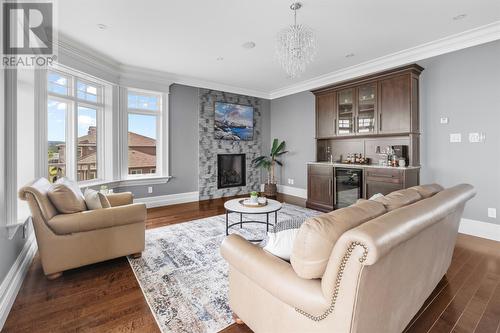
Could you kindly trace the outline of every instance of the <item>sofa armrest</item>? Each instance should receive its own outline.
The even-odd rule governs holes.
[[[108,208],[92,210],[71,214],[60,214],[55,216],[47,222],[49,226],[56,234],[61,235],[83,232],[126,225],[137,223],[143,223],[145,226],[146,214],[146,205],[140,203],[128,205]]]
[[[120,193],[115,193],[106,195],[107,198],[111,206],[111,207],[115,207],[119,206],[128,205],[133,203],[133,196],[131,192],[124,192]]]
[[[267,252],[260,247],[249,242],[240,236],[235,234],[227,236],[221,246],[221,254],[233,269],[244,275],[251,280],[257,285],[285,303],[293,307],[299,308],[313,314],[319,314],[324,312],[328,308],[330,301],[324,298],[321,287],[321,280],[318,279],[310,280],[299,278],[289,263]],[[237,288],[236,285],[231,288]]]

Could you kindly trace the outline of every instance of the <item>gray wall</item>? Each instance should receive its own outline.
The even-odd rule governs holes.
[[[474,185],[477,190],[477,196],[469,202],[463,217],[486,222],[499,223],[498,219],[487,218],[487,207],[500,209],[500,137],[498,128],[500,123],[500,41],[491,43],[459,51],[420,62],[425,69],[422,75],[421,86],[422,166],[421,178],[423,183],[437,182],[447,186],[465,182]],[[486,136],[485,143],[468,143],[469,132],[483,132]],[[462,143],[449,143],[449,133],[462,133]],[[449,125],[440,124],[440,117],[449,117]]]
[[[276,138],[286,141],[286,146],[289,153],[282,156],[284,167],[279,169],[278,175],[279,177],[278,182],[284,185],[305,189],[307,186],[307,171],[306,162],[315,160],[315,99],[313,94],[309,92],[303,92],[296,94],[276,99],[271,101],[271,139]],[[294,185],[288,185],[288,178],[294,179]]]
[[[152,185],[153,189],[153,194],[147,194],[147,186],[124,187],[119,189],[121,191],[132,191],[137,198],[198,191],[198,135],[199,90],[198,88],[175,84],[171,86],[169,102],[169,144],[170,154],[169,158],[170,166],[170,174],[174,177],[165,184]]]
[[[22,228],[19,228],[14,236],[10,241],[8,238],[8,233],[7,229],[3,226],[5,221],[1,221],[2,225],[0,229],[0,285],[3,280],[20,253],[25,244],[26,240],[22,238]]]

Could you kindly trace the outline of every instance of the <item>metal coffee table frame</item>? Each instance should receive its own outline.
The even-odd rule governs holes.
[[[283,207],[280,207],[274,210],[266,212],[259,212],[251,213],[247,212],[243,213],[226,209],[226,236],[230,235],[229,234],[229,229],[239,224],[242,229],[243,224],[252,223],[265,224],[267,233],[269,230],[269,226],[273,226],[277,223],[277,219],[278,211]],[[243,214],[250,215],[259,215],[266,214],[266,221],[248,220],[243,221]],[[235,213],[240,214],[240,221],[235,223],[229,224],[229,213]],[[274,220],[274,224],[269,223],[269,214],[273,214],[273,212],[275,216]],[[259,242],[264,239],[255,239],[247,241],[254,242]]]

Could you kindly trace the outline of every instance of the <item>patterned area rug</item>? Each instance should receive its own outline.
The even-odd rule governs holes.
[[[233,323],[231,311],[228,304],[228,265],[219,253],[220,245],[225,236],[225,214],[146,231],[146,247],[141,259],[129,259],[132,268],[162,332],[218,332]],[[278,214],[278,222],[293,217],[306,217],[318,215],[320,212],[285,203]],[[241,230],[237,225],[231,229],[230,233],[238,233],[248,239],[263,239],[266,234],[265,224],[245,224]],[[244,218],[265,221],[265,215],[244,216]],[[239,222],[239,214],[232,213],[229,222]],[[274,223],[274,214],[270,215],[270,222]]]

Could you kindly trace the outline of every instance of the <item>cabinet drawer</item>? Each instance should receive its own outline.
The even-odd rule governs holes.
[[[395,183],[399,184],[403,183],[403,171],[399,170],[385,169],[380,168],[382,169],[370,169],[366,171],[366,175],[367,181],[373,181],[382,182]]]
[[[312,164],[308,166],[308,172],[310,175],[327,176],[333,177],[333,166],[329,165]]]

